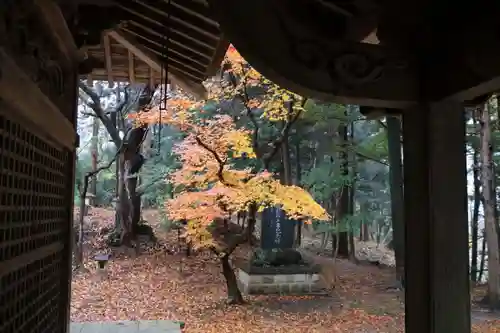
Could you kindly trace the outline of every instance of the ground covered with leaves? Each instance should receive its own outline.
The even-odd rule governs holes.
[[[225,285],[217,259],[209,253],[196,253],[187,259],[178,243],[176,232],[167,233],[157,229],[158,243],[154,246],[143,245],[142,253],[136,258],[115,252],[108,266],[107,278],[98,278],[93,260],[87,260],[86,267],[90,271],[76,274],[73,280],[71,315],[73,321],[89,321],[157,319],[180,320],[186,322],[186,331],[195,333],[226,332],[242,333],[251,332],[301,332],[342,332],[365,333],[382,332],[389,333],[404,332],[404,309],[401,292],[390,288],[393,283],[392,270],[366,265],[355,265],[349,262],[337,261],[339,275],[336,289],[328,296],[255,296],[247,297],[248,304],[241,306],[229,306],[225,304]],[[474,333],[500,332],[500,321],[487,321],[489,316],[477,317]],[[88,253],[98,252],[102,242],[97,232],[89,244]],[[111,214],[94,212],[92,220],[96,220],[103,215],[102,224],[110,224]],[[247,256],[248,249],[243,247],[237,251],[236,256]],[[157,219],[151,212],[148,220]],[[93,228],[99,223],[93,222]]]

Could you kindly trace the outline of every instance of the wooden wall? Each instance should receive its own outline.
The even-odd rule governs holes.
[[[2,2],[0,12],[0,332],[68,332],[69,314],[71,263],[70,232],[73,221],[73,182],[76,136],[76,67],[64,54],[54,37],[52,26],[46,25],[45,6],[52,1],[20,1]]]

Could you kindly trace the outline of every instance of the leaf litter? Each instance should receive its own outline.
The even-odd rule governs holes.
[[[223,332],[242,333],[315,332],[391,333],[404,332],[404,312],[400,292],[387,290],[384,286],[390,277],[386,270],[364,266],[357,266],[347,262],[338,261],[339,276],[337,286],[330,297],[320,296],[296,296],[262,295],[246,297],[248,304],[242,306],[226,305],[225,285],[218,260],[208,252],[198,252],[187,258],[177,244],[176,232],[167,233],[157,228],[158,244],[153,247],[144,245],[140,255],[134,258],[118,253],[113,256],[107,267],[107,276],[103,279],[97,278],[95,261],[87,260],[86,266],[89,272],[78,273],[73,277],[72,290],[71,319],[76,322],[87,321],[144,320],[179,320],[186,323],[185,332],[202,333]],[[483,321],[473,325],[473,333],[500,333],[500,321]],[[88,253],[94,252],[93,247],[103,248],[99,233],[94,233],[97,240],[91,238]],[[240,247],[234,255],[240,257],[248,255],[248,248]],[[168,254],[165,248],[178,249],[174,254]],[[151,218],[158,220],[153,213]]]

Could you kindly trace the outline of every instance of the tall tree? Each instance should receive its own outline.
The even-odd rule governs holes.
[[[388,144],[390,171],[390,181],[391,207],[392,226],[393,232],[393,241],[395,253],[397,278],[404,288],[404,237],[405,233],[404,226],[404,203],[403,180],[401,145],[401,123],[399,118],[389,116],[386,118],[387,128]]]
[[[500,305],[500,250],[498,240],[496,214],[496,199],[493,194],[495,193],[494,184],[494,176],[493,157],[491,137],[490,117],[489,108],[489,101],[486,101],[480,111],[480,119],[481,155],[481,177],[484,201],[485,232],[488,250],[488,291],[487,300],[491,307],[496,307]]]
[[[117,163],[120,171],[119,180],[119,198],[117,206],[120,220],[119,243],[128,247],[132,247],[132,242],[135,242],[138,225],[140,221],[140,213],[141,205],[140,194],[137,190],[137,179],[138,173],[144,162],[144,158],[141,154],[141,147],[148,125],[134,126],[131,122],[124,120],[128,113],[135,107],[145,109],[151,102],[154,92],[146,86],[128,86],[118,90],[115,104],[104,103],[101,98],[115,94],[115,90],[111,87],[104,87],[99,81],[93,86],[88,86],[84,81],[79,82],[80,96],[94,112],[94,116],[100,120],[114,143],[119,154]],[[118,116],[116,123],[112,118],[113,113]]]
[[[480,150],[478,145],[473,142],[472,145],[473,155],[472,160],[473,182],[473,209],[471,219],[471,270],[470,268],[471,281],[477,282],[479,277],[478,274],[479,270],[478,263],[479,217],[479,212],[482,196],[481,192],[480,163],[479,159],[480,157]],[[478,113],[476,109],[472,113],[472,122],[473,120],[472,128],[473,134],[476,135],[479,129],[477,119]]]
[[[99,120],[97,117],[93,117],[92,124],[91,152],[93,177],[91,177],[90,184],[90,193],[92,194],[92,198],[90,204],[95,206],[97,202],[97,182],[98,180],[96,171],[98,167],[99,151]]]

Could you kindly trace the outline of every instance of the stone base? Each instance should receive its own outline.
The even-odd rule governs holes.
[[[252,269],[246,269],[245,265],[236,269],[236,273],[241,291],[246,294],[316,294],[325,290],[320,280],[319,271],[316,266],[296,268],[288,268],[280,267],[276,268],[272,267],[259,267]]]

